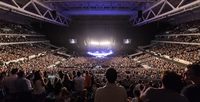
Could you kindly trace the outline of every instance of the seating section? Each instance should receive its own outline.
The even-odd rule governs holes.
[[[35,41],[42,41],[46,40],[44,36],[43,37],[39,36],[41,37],[37,36],[28,36],[24,35],[20,36],[4,35],[0,35],[1,36],[0,41],[0,43],[4,43],[15,42],[20,42]]]
[[[194,21],[196,22],[191,22],[182,24],[175,26],[170,26],[166,29],[168,30],[161,34],[182,34],[195,33],[199,33],[200,29],[200,27],[199,22],[198,22]]]
[[[177,58],[188,61],[192,63],[196,63],[200,61],[200,45],[193,45],[189,43],[199,43],[200,39],[199,35],[186,35],[189,33],[191,34],[199,32],[199,27],[197,24],[191,25],[186,24],[180,25],[166,32],[165,33],[165,37],[157,37],[155,38],[161,42],[156,42],[153,46],[143,49],[143,53],[132,57],[125,56],[111,57],[103,59],[99,59],[88,57],[84,57],[70,56],[66,58],[57,55],[56,53],[59,51],[64,53],[66,49],[58,49],[60,50],[51,49],[51,46],[42,42],[36,42],[39,41],[46,41],[45,36],[35,36],[36,33],[32,30],[20,25],[14,24],[9,24],[4,23],[0,24],[0,77],[1,75],[0,84],[0,89],[4,90],[6,85],[2,85],[4,87],[1,87],[1,83],[3,79],[8,77],[8,72],[9,74],[12,69],[16,68],[22,71],[24,71],[25,77],[30,83],[31,88],[25,93],[15,94],[18,96],[14,97],[10,97],[8,91],[5,96],[0,97],[0,102],[7,102],[4,100],[17,100],[15,99],[22,96],[19,95],[30,95],[30,98],[27,100],[40,100],[35,102],[63,102],[61,101],[57,101],[64,92],[69,96],[63,98],[68,98],[72,101],[65,100],[65,102],[93,102],[95,94],[96,89],[103,86],[107,83],[105,76],[106,70],[110,68],[114,68],[118,72],[118,77],[116,83],[123,86],[126,90],[130,98],[134,97],[132,93],[137,84],[145,85],[144,90],[150,87],[159,88],[163,87],[161,82],[162,76],[165,71],[172,71],[176,73],[181,77],[185,77],[185,71],[186,65],[183,65],[173,60],[166,59],[160,56],[168,56],[173,59]],[[75,88],[75,80],[79,75],[79,71],[83,77],[84,85],[84,90],[78,91]],[[39,83],[41,88],[42,86],[40,95],[35,94],[34,92],[39,90],[36,88]],[[89,82],[89,89],[84,83]],[[177,43],[172,43],[175,42],[184,42],[189,44]],[[25,42],[22,44],[18,44],[15,42]],[[63,91],[62,87],[66,87],[67,89]],[[34,41],[37,43],[32,43],[29,41]],[[163,42],[162,41],[169,41],[169,43]],[[172,34],[176,34],[175,36],[171,36]],[[183,36],[178,34],[186,34]],[[7,101],[10,102],[16,102],[14,101]],[[23,97],[24,99],[29,97]]]
[[[7,67],[18,68],[27,69],[31,68],[40,69],[44,69],[50,66],[50,65],[54,65],[57,61],[61,61],[62,59],[63,58],[54,54],[55,53],[54,49],[51,49],[51,46],[47,45],[49,44],[45,44],[42,42],[48,43],[45,35],[40,35],[42,34],[37,33],[33,30],[31,26],[16,24],[11,23],[3,21],[0,24],[0,62],[2,67]]]
[[[38,54],[49,50],[48,47],[46,48],[39,47],[42,45],[40,44],[22,44],[20,45],[15,45],[1,46],[0,49],[0,56],[1,54],[0,59],[1,61],[5,61],[6,62],[11,60],[15,60],[20,58],[29,57],[29,56]]]
[[[196,45],[192,45],[176,44],[170,44],[166,43],[168,44],[158,44],[149,49],[151,51],[155,51],[153,52],[159,53],[163,55],[167,55],[171,57],[172,58],[177,58],[192,62],[194,63],[199,61],[200,59],[199,54],[200,56],[200,46]]]
[[[177,26],[166,32],[165,31],[165,35],[160,35],[156,36],[155,42],[158,41],[160,41],[148,50],[153,51],[155,52],[163,55],[167,55],[171,57],[172,58],[177,58],[188,61],[192,63],[194,63],[199,62],[200,58],[200,49],[199,45],[200,41],[200,30],[199,32],[200,27],[198,23],[194,22],[191,23],[183,24]],[[167,43],[161,41],[168,41]],[[179,42],[181,43],[176,43]]]
[[[199,35],[195,35],[181,36],[178,35],[174,36],[160,36],[156,38],[156,40],[161,41],[168,41],[181,42],[197,43],[200,43],[200,33]]]
[[[7,34],[38,34],[40,33],[36,33],[33,29],[32,31],[32,27],[27,25],[25,26],[26,25],[15,24],[3,21],[1,21],[0,24],[0,33]]]

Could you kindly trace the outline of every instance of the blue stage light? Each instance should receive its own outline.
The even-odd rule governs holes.
[[[112,50],[107,51],[109,52],[102,51],[98,51],[92,52],[88,51],[87,54],[100,58],[105,57],[114,53],[113,52]]]

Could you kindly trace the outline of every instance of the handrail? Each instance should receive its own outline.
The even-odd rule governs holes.
[[[32,41],[22,42],[18,42],[4,43],[0,43],[0,46],[11,45],[24,44],[38,43],[49,42],[51,42],[49,40],[45,40],[43,41]]]
[[[193,36],[198,35],[200,36],[200,33],[188,33],[186,34],[167,34],[159,35],[155,35],[155,37],[168,36],[192,36],[195,35]]]
[[[41,37],[45,37],[47,35],[43,35],[37,34],[39,35],[35,34],[18,34],[14,33],[14,34],[9,33],[9,34],[4,33],[0,33],[0,36],[34,36]]]
[[[168,41],[162,41],[152,40],[152,42],[161,43],[166,43],[175,44],[179,44],[192,45],[198,45],[199,47],[200,43],[196,43],[184,42],[180,42]]]

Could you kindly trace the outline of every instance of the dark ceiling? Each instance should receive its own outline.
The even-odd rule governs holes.
[[[62,14],[66,16],[70,16],[72,20],[69,26],[63,33],[58,36],[59,41],[55,41],[56,44],[64,45],[68,48],[70,52],[75,51],[82,54],[85,54],[88,49],[84,44],[84,41],[89,38],[90,39],[114,39],[116,44],[113,49],[118,53],[122,54],[130,52],[130,53],[134,53],[134,52],[137,47],[137,46],[142,45],[149,44],[149,40],[143,40],[143,36],[139,30],[134,30],[132,25],[130,21],[129,20],[131,15],[137,15],[138,10],[143,10],[147,8],[159,0],[40,0],[46,5],[50,6]],[[69,44],[68,41],[71,38],[77,39],[78,43],[74,45]],[[127,39],[127,38],[132,40],[132,44],[128,45],[123,44],[123,39]],[[55,40],[55,37],[51,38]],[[150,40],[153,37],[149,37]]]
[[[72,20],[68,27],[57,26],[49,24],[44,23],[39,27],[42,32],[42,33],[47,34],[52,43],[58,46],[64,46],[68,49],[68,53],[75,53],[81,55],[85,55],[88,49],[84,44],[84,42],[87,38],[96,39],[106,39],[111,38],[115,40],[116,44],[113,48],[115,55],[121,55],[134,53],[138,46],[142,46],[150,44],[150,42],[154,37],[154,35],[158,32],[161,27],[156,23],[149,25],[148,25],[141,27],[134,27],[129,21],[129,16],[96,16],[98,15],[93,16],[89,15],[91,16],[72,16]],[[127,39],[128,38],[132,40],[131,44],[127,45],[123,44],[123,39]],[[72,38],[77,39],[77,44],[70,44],[68,40]]]
[[[63,46],[67,48],[69,53],[74,53],[84,55],[88,49],[84,44],[84,42],[87,38],[96,39],[104,39],[111,38],[115,40],[116,46],[113,48],[116,54],[129,54],[134,53],[138,46],[148,45],[153,38],[156,33],[157,35],[159,31],[163,29],[161,22],[156,22],[140,27],[134,27],[129,20],[132,13],[128,14],[123,13],[126,11],[131,12],[137,12],[137,10],[143,9],[149,5],[159,0],[109,0],[111,1],[103,0],[100,2],[97,0],[56,0],[42,0],[47,4],[54,7],[57,10],[63,12],[63,14],[68,15],[66,12],[72,11],[71,15],[70,14],[71,20],[69,26],[60,26],[48,23],[36,21],[31,20],[33,26],[39,31],[44,34],[48,35],[48,39],[54,44],[58,46]],[[127,38],[132,40],[131,44],[127,45],[123,44],[123,39],[127,39]],[[77,39],[78,43],[73,45],[68,42],[72,38]],[[95,11],[103,11],[101,12],[93,13],[95,12],[90,12],[91,10]],[[106,14],[101,14],[102,12],[105,13],[105,11],[110,11]],[[76,14],[72,14],[74,11],[76,11]],[[81,12],[77,12],[77,10],[80,11]],[[115,13],[110,13],[115,11]]]
[[[59,12],[67,16],[76,15],[131,15],[135,14],[138,10],[143,10],[147,8],[159,0],[39,0],[43,3],[53,8]]]

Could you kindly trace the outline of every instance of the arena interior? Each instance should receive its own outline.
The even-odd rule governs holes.
[[[200,102],[200,0],[0,0],[0,102]]]

